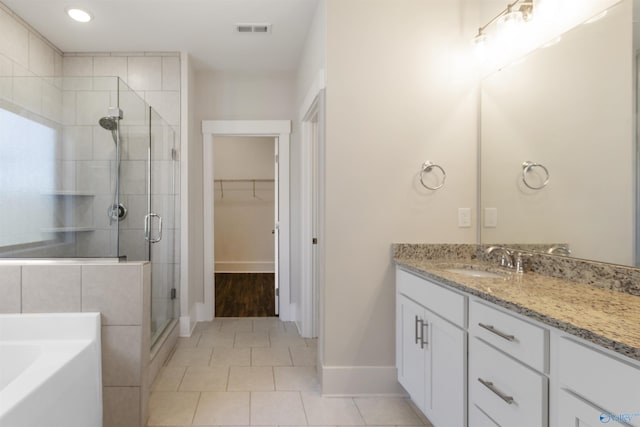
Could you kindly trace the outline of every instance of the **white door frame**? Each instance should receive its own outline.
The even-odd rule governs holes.
[[[326,85],[324,70],[320,70],[307,93],[299,113],[301,125],[301,183],[302,187],[301,196],[301,291],[300,332],[303,337],[320,337],[322,328],[322,302],[324,275],[324,223],[323,219],[324,201],[323,171],[325,170],[324,159],[324,92]],[[318,219],[318,228],[314,237],[312,218],[313,214],[313,180],[314,158],[317,163],[318,179],[317,211]],[[313,252],[312,238],[318,238],[316,264],[315,289],[314,284]],[[318,136],[316,151],[313,153],[313,119],[317,119]]]
[[[290,190],[289,160],[291,125],[291,120],[258,120],[254,121],[238,120],[202,120],[203,144],[204,188],[204,231],[205,235],[204,244],[204,305],[211,318],[215,317],[214,306],[214,197],[213,142],[215,137],[226,136],[253,136],[278,137],[279,173],[278,179],[279,197],[279,263],[275,267],[279,272],[279,311],[280,319],[287,321],[292,321],[292,314],[290,296],[290,237],[289,198]]]

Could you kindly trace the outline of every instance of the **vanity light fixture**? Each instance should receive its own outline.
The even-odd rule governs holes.
[[[88,12],[84,10],[77,8],[70,8],[66,10],[67,15],[72,19],[78,22],[85,23],[89,22],[93,19],[92,15]]]
[[[533,0],[515,0],[514,2],[507,4],[506,8],[488,22],[483,26],[479,27],[477,35],[473,38],[472,42],[478,55],[482,56],[486,48],[487,38],[487,29],[493,24],[497,22],[498,25],[502,27],[512,27],[521,23],[530,21],[533,16]]]

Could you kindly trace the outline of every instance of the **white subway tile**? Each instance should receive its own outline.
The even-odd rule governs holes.
[[[114,142],[112,132],[101,127],[98,125],[92,127],[93,141],[93,160],[116,160],[116,146]]]
[[[87,312],[98,311],[102,313],[102,325],[142,325],[142,268],[138,265],[108,265],[88,266],[84,265],[82,269],[82,311]],[[124,384],[111,384],[115,385],[126,385]]]
[[[133,89],[137,91],[158,90],[162,90],[162,57],[128,57],[128,67],[127,84]]]
[[[126,78],[127,74],[127,57],[120,57],[109,56],[105,57],[94,57],[94,76],[104,76]]]
[[[13,102],[33,113],[40,114],[42,113],[42,80],[34,77],[15,77],[13,83]]]
[[[81,308],[80,299],[81,299],[80,266],[53,266],[31,265],[22,267],[22,312],[26,313],[43,312],[79,312]]]
[[[43,81],[42,85],[43,89],[42,94],[42,113],[47,118],[58,123],[62,122],[63,118],[63,113],[62,92],[60,88],[49,81]]]
[[[77,93],[77,124],[84,125],[94,125],[98,124],[100,118],[107,115],[110,104],[110,96],[109,92],[88,92],[82,91]]]
[[[0,295],[3,295],[0,299],[0,313],[21,313],[21,266],[0,266]]]
[[[35,34],[30,32],[29,35],[29,67],[32,72],[40,76],[53,76],[55,69],[54,55],[55,53],[53,49]]]
[[[162,57],[162,90],[169,91],[179,91],[181,82],[180,77],[180,57]]]
[[[92,128],[89,126],[67,126],[63,128],[62,135],[62,141],[58,155],[58,158],[62,160],[92,160]]]
[[[141,386],[142,348],[142,339],[141,326],[102,326],[102,377],[104,386]],[[110,298],[117,306],[120,302]]]
[[[29,67],[29,33],[27,29],[4,10],[0,9],[0,29],[2,29],[2,37],[0,37],[0,53],[5,55],[24,67]]]
[[[107,161],[78,161],[76,167],[76,187],[78,191],[84,191],[96,194],[111,194],[112,187],[111,180],[111,164]]]
[[[93,76],[93,57],[89,56],[63,56],[63,75],[66,76],[78,77],[83,76]]]
[[[63,125],[76,125],[76,104],[77,106],[76,97],[76,92],[72,91],[64,91],[62,94],[62,107]]]
[[[162,92],[154,91],[149,91],[145,93],[145,101],[155,110],[156,110],[161,117],[172,126],[179,126],[180,122],[180,92],[176,91],[166,91]]]

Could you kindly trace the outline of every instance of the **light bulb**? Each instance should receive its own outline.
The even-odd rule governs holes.
[[[472,39],[472,44],[474,48],[474,53],[477,58],[481,60],[485,59],[487,55],[487,37],[481,29],[479,29],[478,34]]]

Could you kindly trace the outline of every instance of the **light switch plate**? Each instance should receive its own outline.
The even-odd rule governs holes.
[[[497,226],[498,217],[497,208],[485,208],[484,211],[484,227],[487,228],[496,228]]]
[[[458,211],[458,227],[465,228],[471,227],[471,209],[469,208],[459,208]]]

